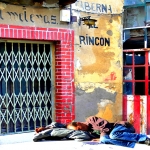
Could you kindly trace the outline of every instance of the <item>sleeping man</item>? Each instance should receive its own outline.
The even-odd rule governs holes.
[[[138,143],[150,145],[150,138],[148,138],[148,136],[144,134],[139,134],[135,133],[135,129],[134,128],[130,123],[126,121],[122,121],[114,123],[110,123],[106,120],[99,117],[94,116],[90,116],[92,117],[87,118],[86,122],[73,122],[67,125],[67,129],[79,130],[92,132],[94,130],[99,130],[101,134],[99,139],[94,139],[94,141],[98,141],[101,143],[110,144],[134,148],[135,144]]]
[[[99,137],[100,136],[100,132],[98,131],[88,132],[90,131],[77,130],[71,129],[67,129],[67,125],[66,124],[62,124],[57,122],[52,122],[52,123],[45,127],[39,127],[35,129],[35,132],[33,140],[35,142],[43,140],[59,140],[63,139],[70,140],[76,140],[74,139],[81,141],[88,141]]]

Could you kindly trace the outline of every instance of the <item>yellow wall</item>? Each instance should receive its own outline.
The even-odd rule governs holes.
[[[122,119],[122,20],[123,4],[123,0],[116,0],[115,2],[111,0],[95,0],[93,3],[93,0],[78,0],[72,8],[73,15],[78,17],[78,22],[72,24],[72,26],[75,31],[75,83],[76,91],[75,95],[76,99],[76,110],[76,116],[75,120],[82,121],[87,117],[92,115],[96,115],[104,118],[110,121],[114,121]],[[79,26],[79,18],[90,16],[91,19],[96,19],[97,21],[94,28],[90,28],[84,24],[83,20]],[[89,37],[96,39],[96,43],[93,45],[89,45]],[[107,9],[102,9],[103,5],[106,8],[107,5]]]

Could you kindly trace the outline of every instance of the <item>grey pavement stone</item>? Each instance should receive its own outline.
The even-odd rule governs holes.
[[[0,136],[0,150],[46,150],[81,150],[101,150],[99,149],[108,150],[131,150],[133,149],[129,148],[118,146],[106,144],[88,144],[82,141],[70,140],[51,141],[49,141],[33,142],[34,131],[30,133],[26,133],[11,135]],[[133,150],[140,150],[138,149],[145,150],[150,150],[150,146],[149,146],[142,144],[136,144]]]
[[[4,135],[0,136],[0,145],[5,144],[12,144],[17,143],[28,142],[32,142],[33,140],[34,132],[29,132],[31,133],[22,133],[18,134]]]

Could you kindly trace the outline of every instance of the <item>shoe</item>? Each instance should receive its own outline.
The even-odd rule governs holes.
[[[149,145],[150,147],[150,139],[148,137],[144,142],[144,144]]]

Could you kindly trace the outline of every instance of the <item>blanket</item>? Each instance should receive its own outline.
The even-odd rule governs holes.
[[[38,133],[35,134],[33,140],[35,142],[43,140],[59,140],[63,139],[70,140],[81,140],[79,141],[84,140],[82,141],[87,140],[85,141],[89,140],[90,140],[94,138],[98,138],[100,136],[97,134],[93,133],[93,134],[89,132],[85,131],[77,130],[67,129],[65,125],[55,122],[53,122],[49,125],[49,129],[47,129]]]

